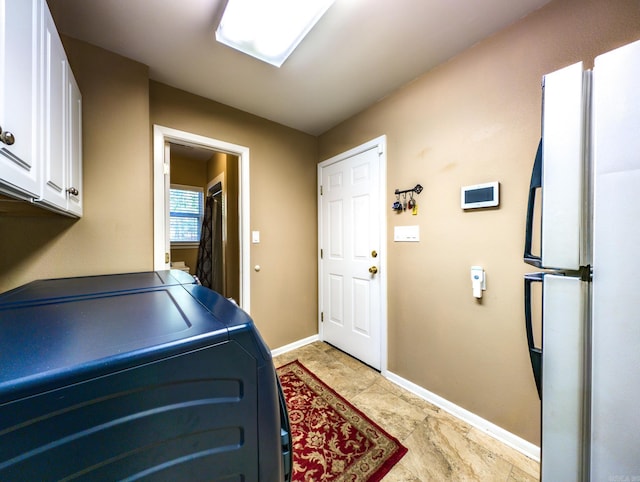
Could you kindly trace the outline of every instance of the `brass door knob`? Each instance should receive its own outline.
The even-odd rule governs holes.
[[[378,268],[375,266],[373,266],[369,268],[369,272],[374,275],[378,272]]]

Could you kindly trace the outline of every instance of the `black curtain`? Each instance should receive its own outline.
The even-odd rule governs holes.
[[[212,288],[212,269],[213,227],[212,221],[213,217],[214,200],[213,196],[207,196],[205,204],[204,214],[201,229],[201,238],[199,244],[197,263],[196,270],[196,275],[202,285],[209,288]]]
[[[212,289],[224,295],[224,286],[223,250],[222,241],[222,195],[220,191],[214,196],[207,196],[204,213],[199,246],[196,270],[196,274],[202,285]]]
[[[211,272],[211,289],[226,296],[224,292],[223,250],[222,221],[222,193],[220,192],[213,197],[212,230],[213,244],[211,260],[212,265]]]

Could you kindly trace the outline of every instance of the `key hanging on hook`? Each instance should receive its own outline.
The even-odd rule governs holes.
[[[396,194],[396,200],[393,204],[391,208],[397,212],[399,212],[403,210],[402,205],[400,201],[400,194]]]
[[[407,204],[407,208],[410,210],[412,210],[416,204],[414,198],[413,190],[410,194],[410,198]]]

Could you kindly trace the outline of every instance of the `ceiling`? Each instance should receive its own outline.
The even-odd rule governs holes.
[[[227,0],[48,0],[53,16],[61,33],[93,44],[148,65],[152,79],[314,135],[319,135],[369,106],[420,75],[545,4],[545,0],[337,0],[280,69],[276,68],[216,42],[214,32]]]

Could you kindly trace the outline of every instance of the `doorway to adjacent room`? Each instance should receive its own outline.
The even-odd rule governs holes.
[[[179,267],[188,266],[191,274],[195,274],[198,263],[198,243],[172,243],[170,235],[170,186],[201,188],[204,198],[203,210],[206,205],[207,196],[211,193],[210,207],[215,205],[216,218],[211,217],[210,223],[217,222],[214,229],[217,234],[206,242],[214,249],[206,263],[212,263],[208,268],[210,273],[216,273],[215,289],[225,296],[234,299],[244,310],[249,311],[249,238],[249,149],[244,147],[182,131],[155,125],[154,130],[154,269],[160,270]]]

